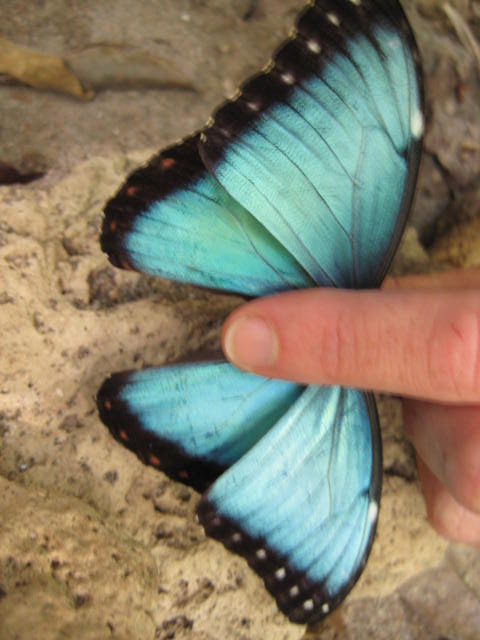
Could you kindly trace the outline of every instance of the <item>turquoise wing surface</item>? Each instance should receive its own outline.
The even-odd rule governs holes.
[[[255,296],[291,289],[316,286],[313,281],[297,262],[259,222],[230,196],[211,175],[201,161],[198,149],[199,137],[198,133],[178,144],[164,150],[145,167],[134,172],[117,194],[106,206],[101,243],[113,264],[169,279]]]
[[[204,130],[161,152],[147,166],[135,172],[106,207],[101,243],[113,264],[177,280],[253,296],[316,286],[366,288],[380,285],[400,239],[414,193],[423,137],[423,96],[419,58],[411,29],[397,0],[324,0],[310,2],[298,19],[291,37],[279,48],[264,71],[244,83],[234,100],[222,104]],[[98,395],[99,413],[112,434],[148,463],[205,493],[197,511],[207,533],[246,559],[262,578],[283,612],[295,623],[316,623],[333,610],[349,592],[365,565],[375,532],[381,489],[381,443],[374,401],[369,393],[335,387],[303,387],[239,372],[223,361],[115,374],[105,382]]]
[[[268,379],[242,372],[226,362],[213,361],[161,367],[115,374],[105,381],[98,394],[98,402],[101,418],[116,438],[131,449],[145,462],[165,472],[171,477],[203,491],[225,470],[242,457],[277,421],[302,393],[303,387],[290,382]]]
[[[203,497],[198,508],[199,517],[208,534],[243,556],[262,578],[283,612],[295,623],[312,623],[327,615],[346,595],[362,571],[373,539],[378,512],[382,469],[380,437],[373,398],[359,391],[337,387],[316,387],[310,385],[270,431],[243,457],[220,477]]]
[[[250,212],[294,256],[317,285],[351,288],[367,288],[379,285],[389,265],[410,208],[417,174],[423,130],[423,103],[416,49],[406,20],[396,0],[329,0],[313,3],[298,19],[294,37],[276,53],[269,70],[246,82],[235,100],[226,103],[213,115],[210,127],[203,132],[200,153],[205,163],[228,193]]]

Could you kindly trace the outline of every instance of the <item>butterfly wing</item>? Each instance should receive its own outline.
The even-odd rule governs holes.
[[[241,372],[228,363],[217,361],[161,367],[115,374],[105,381],[98,394],[97,401],[102,421],[107,425],[114,437],[133,450],[145,462],[165,472],[171,477],[203,491],[227,468],[236,462],[274,425],[301,393],[303,388],[293,383],[268,379]]]
[[[399,240],[413,194],[421,149],[423,101],[417,51],[408,25],[397,0],[327,0],[310,3],[299,19],[294,36],[278,50],[270,67],[244,85],[238,98],[223,105],[215,114],[213,124],[202,133],[160,154],[145,168],[133,174],[107,208],[101,243],[115,264],[198,284],[256,295],[316,285],[344,287],[371,287],[380,284]],[[380,491],[381,459],[378,423],[372,398],[356,391],[325,387],[283,388],[272,382],[273,408],[265,419],[257,414],[265,402],[257,383],[241,372],[233,382],[232,373],[198,365],[187,372],[130,374],[128,379],[113,378],[99,394],[100,412],[113,433],[149,462],[201,489],[217,478],[199,506],[199,516],[208,533],[248,559],[277,600],[280,608],[295,622],[316,622],[333,609],[349,591],[362,570],[373,538]],[[211,425],[215,437],[206,445]]]
[[[396,1],[375,0],[314,2],[299,18],[294,37],[277,51],[268,70],[248,81],[235,99],[226,103],[214,114],[211,126],[202,133],[201,155],[205,163],[228,193],[258,219],[297,260],[317,284],[353,288],[376,287],[383,278],[399,239],[411,203],[419,161],[423,128],[421,87],[417,51],[403,12]]]
[[[295,37],[277,51],[270,69],[247,82],[236,100],[225,103],[214,115],[211,127],[162,152],[144,168],[136,171],[106,207],[101,244],[114,264],[177,280],[254,295],[319,285],[359,288],[380,284],[399,240],[412,199],[420,156],[423,127],[423,100],[417,50],[406,19],[396,0],[355,3],[347,0],[311,5],[298,20]]]
[[[260,223],[232,198],[210,174],[202,163],[198,151],[199,135],[194,135],[181,143],[164,150],[145,167],[134,172],[106,207],[101,240],[102,247],[114,265],[193,284],[257,296],[288,289],[314,286],[314,283],[297,262]]]
[[[218,539],[231,550],[243,556],[264,580],[267,588],[275,598],[280,609],[295,623],[314,623],[325,617],[346,595],[358,578],[365,564],[373,539],[377,519],[381,480],[381,447],[378,423],[373,398],[355,390],[336,387],[311,387],[307,388],[277,423],[255,446],[216,481],[202,499],[198,508],[199,517],[208,535]]]

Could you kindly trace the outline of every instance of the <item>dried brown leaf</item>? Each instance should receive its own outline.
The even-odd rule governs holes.
[[[0,73],[6,74],[19,81],[37,89],[58,91],[82,99],[89,99],[94,95],[84,90],[78,79],[66,65],[62,59],[57,56],[35,51],[18,45],[0,36]]]

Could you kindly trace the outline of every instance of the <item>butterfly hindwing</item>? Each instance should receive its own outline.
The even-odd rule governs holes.
[[[244,455],[277,421],[301,393],[302,387],[290,382],[267,379],[251,374],[245,374],[223,360],[208,362],[184,364],[114,374],[104,382],[97,399],[101,417],[116,439],[132,449],[144,461],[167,473],[172,477],[201,491],[207,488],[215,478]]]
[[[216,481],[202,499],[198,509],[199,518],[209,535],[219,540],[231,550],[244,556],[262,578],[283,612],[293,621],[303,623],[317,622],[337,606],[359,577],[371,547],[376,526],[381,486],[381,447],[378,421],[373,398],[358,391],[344,388],[311,386],[307,388],[277,423],[255,446]]]
[[[101,241],[103,250],[107,252],[113,264],[174,280],[256,296],[288,289],[313,286],[314,283],[296,261],[260,223],[232,198],[210,174],[204,166],[198,152],[199,135],[195,135],[180,143],[164,150],[144,167],[133,173],[119,192],[106,206]]]

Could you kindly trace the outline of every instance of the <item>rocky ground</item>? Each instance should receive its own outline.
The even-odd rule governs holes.
[[[157,0],[85,2],[0,0],[3,38],[0,42],[0,179],[14,183],[0,187],[0,488],[0,639],[117,638],[279,640],[324,638],[427,639],[478,639],[480,624],[480,555],[469,549],[446,544],[429,529],[416,478],[412,452],[402,433],[398,401],[379,398],[384,444],[384,490],[377,538],[367,569],[345,604],[319,629],[308,630],[288,623],[245,562],[206,537],[193,518],[197,495],[144,465],[112,439],[97,417],[94,397],[100,384],[111,371],[172,361],[202,347],[217,346],[222,319],[240,301],[113,269],[101,252],[98,241],[102,207],[128,173],[160,147],[202,125],[217,102],[267,59],[272,47],[287,33],[302,0]],[[418,38],[426,74],[427,102],[426,148],[412,220],[394,269],[401,272],[480,264],[480,172],[479,70],[473,39],[480,37],[478,5],[465,0],[451,0],[448,16],[438,0],[405,2]],[[49,55],[42,87],[17,60],[39,64],[32,51]]]

